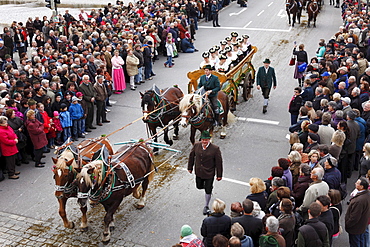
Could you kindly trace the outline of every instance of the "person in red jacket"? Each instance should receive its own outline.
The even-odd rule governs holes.
[[[18,139],[15,133],[12,128],[8,125],[8,118],[4,116],[0,116],[0,144],[1,154],[5,157],[5,161],[8,172],[8,178],[11,179],[18,179],[19,177],[20,172],[16,172],[15,170],[16,160],[16,155],[18,151],[16,144],[18,143]]]
[[[45,132],[44,131],[44,125],[40,121],[36,119],[35,115],[35,111],[31,110],[30,109],[27,113],[27,119],[25,123],[25,125],[29,134],[29,135],[34,147],[35,163],[35,167],[44,167],[45,162],[42,162],[41,160],[43,152],[43,147],[48,144],[48,143]]]

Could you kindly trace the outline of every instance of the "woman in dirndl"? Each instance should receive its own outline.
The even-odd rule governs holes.
[[[296,47],[296,45],[294,45],[293,54],[294,55],[296,56],[296,62],[294,74],[294,78],[297,79],[298,79],[299,86],[301,87],[303,86],[304,76],[303,72],[299,72],[298,70],[298,66],[304,63],[307,63],[308,65],[308,57],[306,52],[304,49],[304,44],[300,44],[299,46],[299,50],[297,52]]]
[[[121,94],[126,88],[125,78],[124,73],[122,66],[124,65],[124,61],[120,55],[119,57],[119,52],[120,51],[116,50],[114,51],[114,55],[111,60],[112,66],[112,76],[114,89],[116,94]]]

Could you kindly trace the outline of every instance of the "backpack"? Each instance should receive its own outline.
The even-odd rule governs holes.
[[[272,236],[264,235],[259,238],[259,243],[260,247],[279,247],[278,241]]]

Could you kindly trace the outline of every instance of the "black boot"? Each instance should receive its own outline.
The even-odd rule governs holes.
[[[219,115],[220,114],[216,113],[214,115],[214,121],[213,125],[216,126],[221,126],[221,124],[219,120]]]

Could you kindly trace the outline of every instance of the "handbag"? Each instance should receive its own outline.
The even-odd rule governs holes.
[[[305,63],[303,63],[300,65],[298,65],[298,72],[302,73],[303,72],[305,71],[307,67],[307,63],[303,62]]]
[[[289,63],[289,66],[294,66],[296,61],[296,57],[294,56],[292,56]]]

